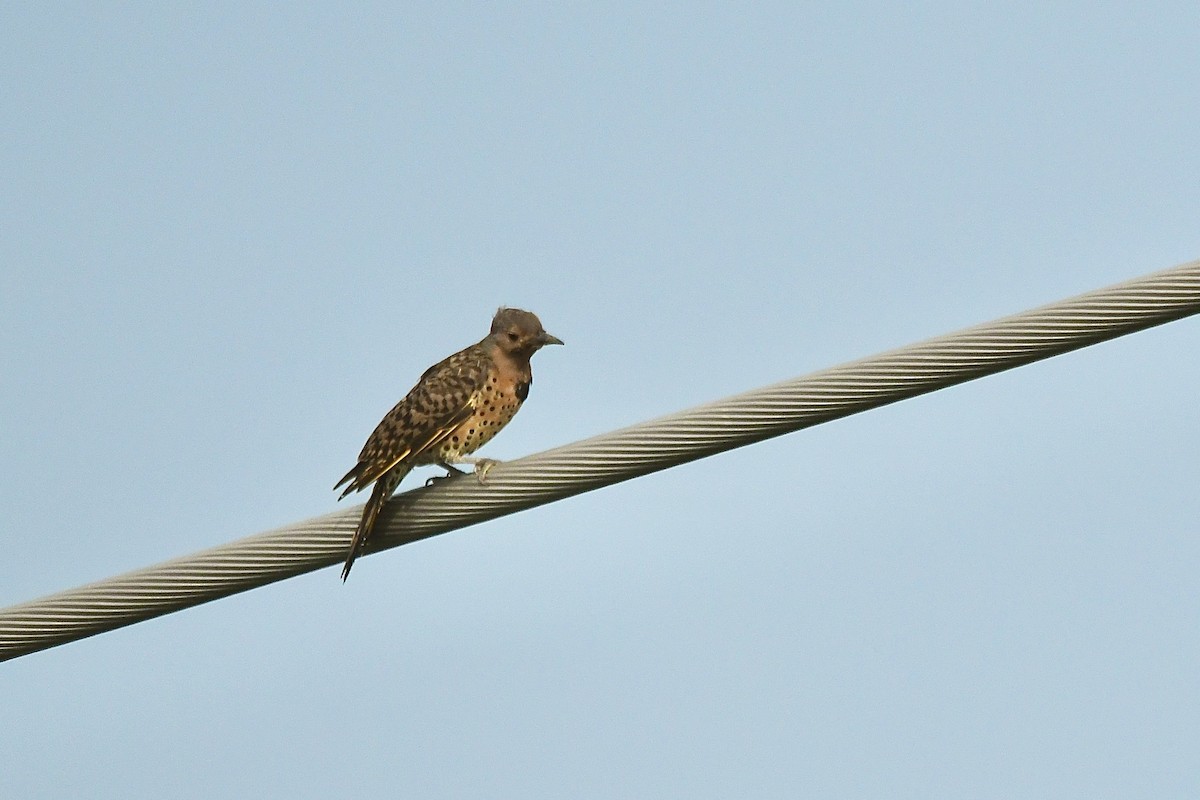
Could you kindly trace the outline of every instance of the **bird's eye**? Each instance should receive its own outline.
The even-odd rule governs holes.
[[[508,341],[515,342],[520,338],[516,332],[510,331],[507,334]]]

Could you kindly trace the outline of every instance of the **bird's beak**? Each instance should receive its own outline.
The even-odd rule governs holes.
[[[563,341],[547,332],[543,331],[540,337],[540,341],[542,345],[564,345]]]

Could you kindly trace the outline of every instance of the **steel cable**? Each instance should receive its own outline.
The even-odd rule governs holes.
[[[445,481],[398,495],[384,508],[368,553],[393,547],[525,509],[1052,356],[1200,312],[1200,260],[1043,307],[499,465],[489,472],[486,486],[469,477]],[[12,658],[335,564],[340,564],[362,510],[359,505],[0,611],[0,660]]]

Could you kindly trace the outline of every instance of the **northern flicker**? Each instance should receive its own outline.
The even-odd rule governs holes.
[[[514,417],[528,395],[532,380],[530,357],[543,345],[564,343],[544,330],[538,318],[528,311],[502,307],[495,313],[488,336],[429,368],[406,396],[383,418],[366,442],[355,465],[333,489],[346,485],[339,499],[375,484],[349,549],[342,573],[343,582],[370,535],[382,507],[412,467],[433,464],[458,474],[455,463],[471,463],[481,483],[494,460],[467,457],[489,440]]]

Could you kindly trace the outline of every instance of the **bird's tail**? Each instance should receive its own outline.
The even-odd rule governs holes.
[[[375,482],[371,495],[363,510],[363,514],[351,543],[341,575],[343,582],[346,580],[354,562],[369,539],[376,523],[379,513],[398,485],[411,468],[398,464],[386,473]]]

